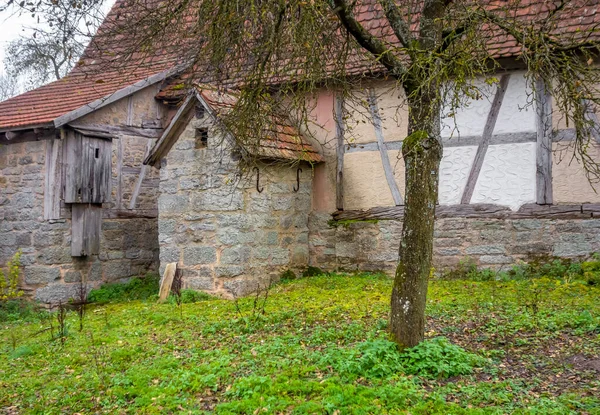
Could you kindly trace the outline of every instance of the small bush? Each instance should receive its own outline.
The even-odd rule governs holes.
[[[7,264],[7,272],[6,276],[1,268],[0,271],[0,301],[5,301],[21,297],[23,295],[23,291],[19,290],[18,286],[20,271],[20,263],[21,251],[19,250],[14,255],[11,260]]]
[[[596,286],[600,285],[600,261],[589,261],[587,262],[582,262],[581,266],[583,273],[584,278],[588,285]]]
[[[88,301],[92,303],[121,302],[137,300],[146,300],[156,295],[159,290],[159,275],[150,273],[143,277],[136,277],[126,283],[114,283],[106,284],[97,289],[91,290],[88,296]]]
[[[296,279],[296,275],[293,271],[288,269],[288,270],[283,271],[280,276],[280,280],[283,281],[288,281]]]
[[[403,372],[402,358],[397,347],[396,343],[386,340],[378,340],[363,342],[358,344],[349,357],[345,359],[347,365],[342,364],[342,372],[353,375],[374,378],[385,378]]]
[[[324,271],[317,267],[309,266],[308,266],[306,270],[303,271],[302,276],[303,277],[310,277],[327,274]]]
[[[472,373],[474,368],[484,363],[485,359],[466,351],[460,347],[451,343],[444,337],[439,337],[427,340],[412,348],[404,350],[400,355],[403,363],[405,373],[410,374],[433,378],[445,378],[462,375],[467,375]]]
[[[40,317],[40,313],[48,313],[43,310],[35,303],[22,298],[0,301],[0,322],[19,321],[31,321]]]
[[[181,292],[181,304],[195,303],[210,300],[214,298],[208,294],[204,292],[187,289],[183,289]],[[175,299],[173,295],[169,295],[169,302],[175,302]]]

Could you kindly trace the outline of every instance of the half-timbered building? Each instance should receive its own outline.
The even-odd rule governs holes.
[[[252,148],[244,148],[220,125],[220,113],[237,100],[235,90],[217,92],[210,85],[194,84],[183,88],[177,75],[186,69],[173,52],[145,61],[133,61],[114,69],[95,70],[93,53],[88,49],[81,64],[63,79],[0,103],[0,265],[22,250],[23,286],[38,300],[50,303],[69,299],[83,283],[88,287],[163,269],[167,263],[177,263],[186,287],[232,296],[246,294],[287,269],[300,270],[310,265],[327,270],[393,270],[397,261],[404,202],[404,165],[400,148],[407,133],[407,116],[401,89],[381,75],[357,82],[354,95],[363,97],[366,104],[361,112],[334,90],[322,89],[311,106],[312,128],[305,131],[280,118],[275,129]],[[579,160],[572,158],[573,133],[539,85],[535,99],[528,78],[514,58],[519,52],[509,40],[494,46],[506,65],[482,99],[473,101],[451,117],[442,119],[443,149],[434,251],[436,268],[453,266],[468,257],[482,266],[507,266],[534,256],[580,257],[600,250],[600,196],[594,191]],[[240,166],[247,156],[256,162],[240,176]],[[595,158],[600,147],[594,142],[588,153]],[[583,23],[575,19],[568,28],[575,30]],[[590,106],[589,118],[596,121],[596,114]],[[592,25],[600,17],[590,14]]]

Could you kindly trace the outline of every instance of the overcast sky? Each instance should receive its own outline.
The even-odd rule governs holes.
[[[0,14],[0,73],[4,71],[3,63],[5,50],[9,42],[21,36],[30,36],[33,32],[27,28],[30,27],[37,27],[37,20],[32,17],[30,13],[24,13],[4,12]],[[110,9],[115,0],[105,0],[103,8],[105,13]]]

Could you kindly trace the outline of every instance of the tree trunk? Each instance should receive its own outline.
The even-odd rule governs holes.
[[[390,330],[393,338],[402,348],[415,346],[424,339],[425,311],[428,281],[431,270],[435,207],[438,195],[439,167],[442,156],[442,146],[440,137],[439,106],[431,96],[420,96],[409,101],[409,135],[404,141],[402,149],[405,165],[406,198],[402,236],[399,253],[400,260],[397,266],[391,300]]]

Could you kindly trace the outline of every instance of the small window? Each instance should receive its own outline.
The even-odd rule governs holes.
[[[205,109],[203,105],[199,103],[199,104],[196,105],[195,110],[195,116],[197,119],[201,119],[204,118],[205,114]]]
[[[197,128],[195,132],[195,147],[196,149],[203,148],[207,147],[208,139],[208,129],[206,128]]]

